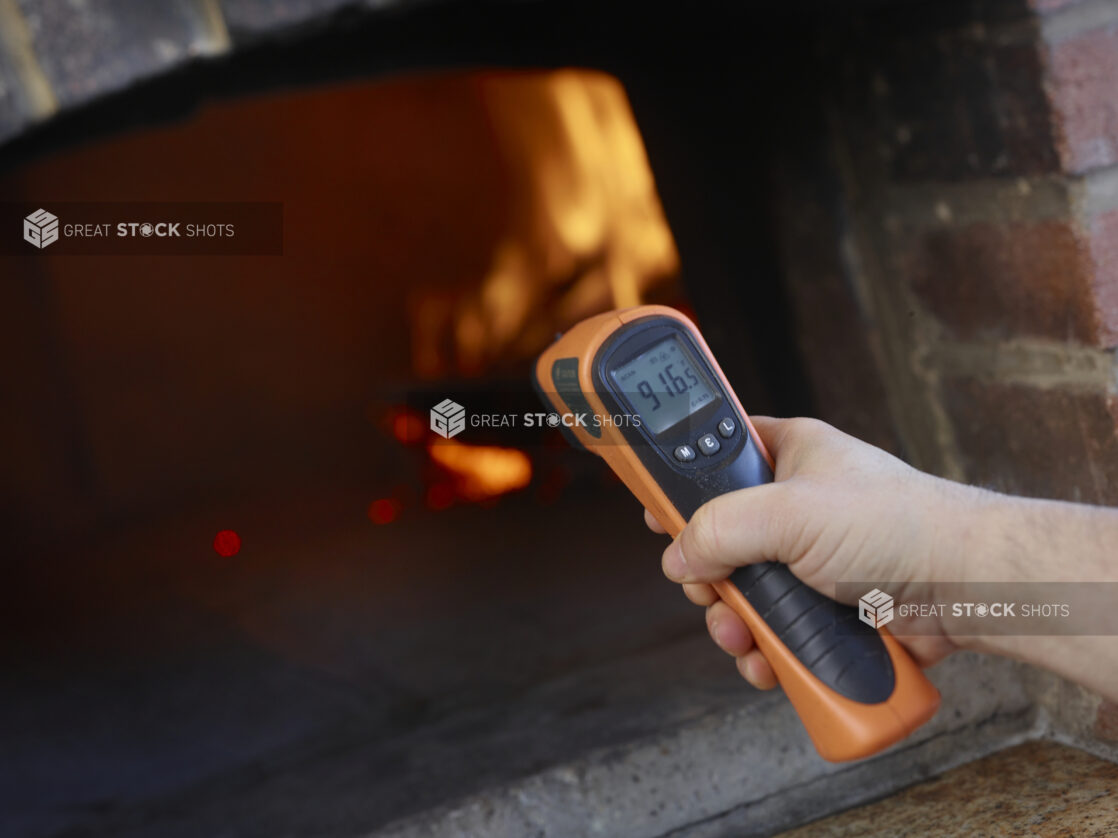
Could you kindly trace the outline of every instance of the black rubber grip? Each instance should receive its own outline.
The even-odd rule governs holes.
[[[729,577],[761,617],[803,665],[825,684],[847,698],[865,703],[876,703],[886,700],[893,692],[895,680],[891,659],[878,631],[859,620],[856,608],[838,603],[804,584],[783,564],[770,562],[739,568]],[[773,473],[751,439],[746,434],[742,450],[727,466],[688,485],[676,482],[672,497],[689,518],[701,504],[723,493],[773,481]]]
[[[878,631],[859,620],[856,609],[836,602],[809,587],[794,576],[787,566],[776,562],[768,562],[739,568],[729,577],[761,617],[802,664],[826,685],[848,698],[865,703],[876,703],[886,700],[893,692],[895,678],[891,660]]]

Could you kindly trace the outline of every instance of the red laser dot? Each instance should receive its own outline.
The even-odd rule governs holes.
[[[215,536],[213,543],[213,548],[218,555],[227,558],[234,556],[238,553],[241,547],[241,538],[235,531],[229,530],[221,530]]]
[[[386,524],[395,520],[398,516],[400,508],[400,504],[395,500],[386,498],[375,500],[370,503],[367,512],[368,517],[373,523],[380,524]]]

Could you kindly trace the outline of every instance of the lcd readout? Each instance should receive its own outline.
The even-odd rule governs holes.
[[[695,362],[691,353],[677,337],[670,337],[658,343],[632,360],[612,371],[614,381],[640,415],[643,424],[652,434],[659,434],[706,406],[721,399],[701,366]]]

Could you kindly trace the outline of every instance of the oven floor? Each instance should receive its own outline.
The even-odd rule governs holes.
[[[544,507],[528,494],[507,497],[491,508],[467,507],[409,513],[387,526],[367,521],[368,488],[317,487],[221,504],[127,529],[94,545],[16,563],[6,616],[0,680],[0,832],[7,836],[353,835],[482,787],[539,770],[572,755],[759,698],[704,636],[702,613],[660,574],[658,560],[665,539],[645,531],[638,506],[618,484],[569,490],[558,504]],[[244,539],[240,554],[223,560],[210,547],[216,530],[235,528]]]

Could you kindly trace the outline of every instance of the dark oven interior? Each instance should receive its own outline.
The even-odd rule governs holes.
[[[530,410],[529,365],[557,331],[596,311],[650,301],[679,306],[695,316],[748,411],[781,415],[823,413],[871,436],[884,409],[862,400],[856,408],[810,382],[781,264],[776,187],[789,169],[815,164],[819,109],[805,106],[805,78],[818,71],[815,39],[793,31],[793,17],[700,8],[678,14],[632,7],[504,8],[505,30],[451,4],[366,25],[343,18],[251,47],[216,67],[186,70],[93,103],[10,145],[0,190],[8,201],[280,201],[285,213],[282,257],[22,256],[0,291],[9,397],[2,421],[10,451],[3,482],[8,600],[0,713],[0,805],[27,834],[219,835],[239,824],[326,835],[356,822],[370,828],[565,758],[748,699],[748,690],[705,637],[702,617],[658,571],[663,540],[644,529],[639,507],[596,458],[569,449],[559,434],[473,427],[453,445],[433,446],[425,410],[452,393],[483,413]],[[827,315],[839,323],[851,315],[836,303]]]

